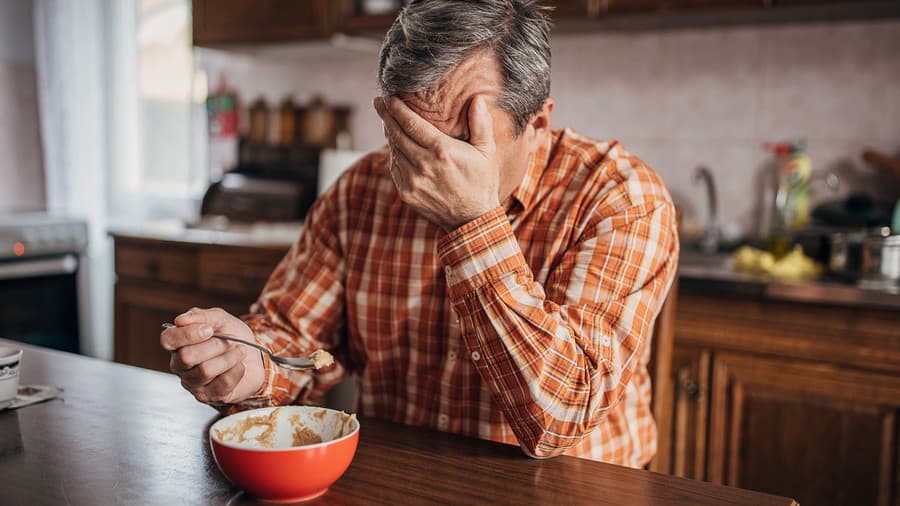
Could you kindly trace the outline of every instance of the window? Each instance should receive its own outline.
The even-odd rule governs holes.
[[[124,76],[132,73],[135,86],[125,86],[125,90],[136,90],[136,100],[125,91],[121,100],[109,103],[127,108],[133,106],[133,112],[113,111],[125,120],[121,124],[134,129],[132,135],[122,134],[124,143],[119,160],[124,161],[115,189],[130,197],[119,201],[119,206],[144,205],[143,216],[154,217],[168,213],[157,204],[163,202],[195,200],[201,195],[207,183],[206,160],[206,125],[204,103],[207,87],[204,72],[195,70],[191,37],[191,0],[134,0],[134,32],[130,38],[135,44],[136,59],[123,58]],[[185,206],[174,206],[183,210]]]

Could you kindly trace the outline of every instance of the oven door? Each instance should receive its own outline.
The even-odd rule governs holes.
[[[0,337],[70,352],[79,353],[79,334],[77,292],[78,257],[72,253],[53,257],[22,259],[0,262]]]

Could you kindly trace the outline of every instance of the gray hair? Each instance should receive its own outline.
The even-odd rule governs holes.
[[[550,92],[550,29],[549,8],[542,6],[535,0],[413,0],[401,11],[386,35],[380,54],[378,83],[382,93],[386,95],[432,91],[440,86],[443,78],[473,52],[483,49],[493,50],[503,71],[504,89],[498,98],[498,106],[511,115],[517,136],[521,134],[531,117],[541,109]]]

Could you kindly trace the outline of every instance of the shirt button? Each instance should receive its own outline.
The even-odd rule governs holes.
[[[441,413],[438,417],[438,427],[443,430],[444,430],[448,427],[449,423],[449,417],[447,414]]]
[[[477,361],[476,362],[480,360],[481,356],[480,352],[476,350],[471,353],[471,357],[473,361]]]
[[[452,361],[456,360],[457,356],[457,355],[456,351],[452,350],[448,352],[448,360]]]
[[[609,347],[607,346],[611,346],[611,338],[607,336],[604,336],[602,340],[603,345]]]
[[[448,278],[452,276],[452,271],[451,267],[447,266],[446,268],[445,266],[445,273]]]

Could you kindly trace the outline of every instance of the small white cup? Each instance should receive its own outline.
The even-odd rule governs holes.
[[[19,372],[23,351],[20,349],[5,347],[0,347],[0,409],[3,409],[10,405],[16,397],[19,383]]]

